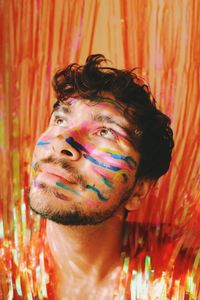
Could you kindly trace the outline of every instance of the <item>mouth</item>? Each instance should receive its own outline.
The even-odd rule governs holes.
[[[69,197],[68,197],[65,195],[61,193],[55,192],[54,193],[55,197],[61,199],[59,200],[69,201]]]
[[[72,174],[69,173],[65,170],[63,170],[56,166],[47,165],[43,165],[39,171],[37,178],[39,181],[43,181],[51,185],[55,185],[56,183],[57,182],[69,185],[75,185],[78,183],[77,181]]]
[[[76,183],[72,177],[70,176],[66,176],[64,177],[59,174],[56,171],[55,173],[49,172],[43,172],[48,176],[49,176],[53,178],[54,177],[57,182],[61,182],[67,184],[76,184]]]

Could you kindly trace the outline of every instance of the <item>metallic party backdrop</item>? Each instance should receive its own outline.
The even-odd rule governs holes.
[[[70,0],[36,0],[30,1],[0,0],[1,14],[1,50],[2,66],[1,79],[0,146],[2,168],[1,175],[0,230],[0,299],[5,299],[8,291],[8,299],[44,299],[46,294],[45,280],[49,278],[44,268],[44,259],[42,231],[43,225],[41,220],[30,212],[27,203],[28,183],[31,155],[35,141],[47,124],[49,115],[54,98],[50,85],[52,76],[57,69],[73,62],[83,63],[89,54],[100,53],[111,59],[115,66],[128,68],[139,67],[138,73],[147,79],[160,108],[171,117],[175,140],[175,146],[172,165],[169,172],[159,183],[154,191],[142,205],[138,212],[129,216],[130,221],[137,224],[138,231],[147,238],[154,231],[158,232],[156,240],[150,238],[151,250],[145,256],[151,258],[152,265],[147,270],[159,269],[163,273],[156,278],[161,278],[171,268],[179,252],[187,253],[193,261],[191,269],[178,271],[180,276],[171,277],[177,288],[172,297],[166,294],[162,299],[186,299],[182,294],[187,293],[187,299],[197,299],[200,282],[199,262],[200,258],[200,229],[199,225],[200,211],[199,189],[197,185],[198,173],[197,157],[198,143],[198,117],[200,57],[200,25],[199,21],[200,1],[176,0],[125,0]],[[155,255],[160,251],[158,245],[163,237],[168,238],[170,242],[165,250],[165,260],[156,262]]]

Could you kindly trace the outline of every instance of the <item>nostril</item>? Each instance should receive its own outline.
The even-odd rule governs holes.
[[[69,156],[73,156],[72,152],[71,152],[68,150],[62,150],[61,153],[66,155]]]

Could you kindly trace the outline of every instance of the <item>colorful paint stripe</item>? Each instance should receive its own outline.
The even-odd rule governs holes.
[[[113,159],[112,157],[106,154],[102,155],[94,155],[96,159],[100,159],[98,160],[102,161],[107,164],[117,167],[121,169],[130,170],[130,166],[125,162],[118,160]]]
[[[64,184],[59,182],[56,182],[56,186],[58,186],[75,194],[79,196],[80,196],[79,192],[73,189],[67,185]]]
[[[127,183],[128,181],[128,175],[126,174],[124,170],[121,170],[117,172],[116,173],[114,177],[114,180],[118,180],[119,178],[123,178],[124,183]]]
[[[95,187],[90,185],[86,185],[86,188],[92,190],[96,193],[100,200],[106,202],[104,201],[108,201],[108,199],[103,196],[99,190]]]
[[[132,168],[134,164],[134,167],[138,166],[137,165],[136,161],[130,156],[124,156],[116,152],[117,151],[110,150],[106,148],[98,148],[97,150],[103,151],[104,152],[108,154],[113,158],[121,160],[123,160]],[[132,163],[133,165],[130,164]]]
[[[106,185],[111,188],[113,188],[113,186],[111,182],[106,178],[103,176],[101,176],[102,179],[105,184]]]
[[[51,141],[55,138],[51,136],[43,136],[37,143],[37,145],[41,146],[46,145],[51,143]]]
[[[111,174],[104,170],[102,170],[102,169],[92,165],[91,168],[93,171],[94,172],[97,174],[102,176],[108,179],[109,180],[111,180],[112,177]]]
[[[65,140],[68,144],[69,144],[74,148],[79,151],[83,151],[87,153],[88,153],[87,149],[84,147],[79,143],[74,140],[73,137],[70,137]]]
[[[94,164],[98,165],[99,166],[113,171],[117,171],[121,170],[121,168],[114,166],[106,164],[102,162],[97,161],[96,159],[89,155],[87,155],[83,154],[84,158],[85,158],[90,161]]]
[[[47,145],[51,143],[50,142],[40,141],[36,144],[39,146]]]

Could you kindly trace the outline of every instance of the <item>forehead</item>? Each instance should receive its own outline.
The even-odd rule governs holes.
[[[125,105],[114,99],[105,97],[91,99],[75,98],[72,97],[60,103],[56,103],[56,104],[53,111],[61,111],[64,113],[71,114],[75,114],[76,116],[83,117],[87,117],[91,116],[93,119],[101,121],[101,116],[107,116],[107,121],[110,117],[110,122],[111,120],[112,119],[117,121],[118,120],[121,124],[122,125],[127,126],[131,125],[128,123],[130,123],[124,115]]]

